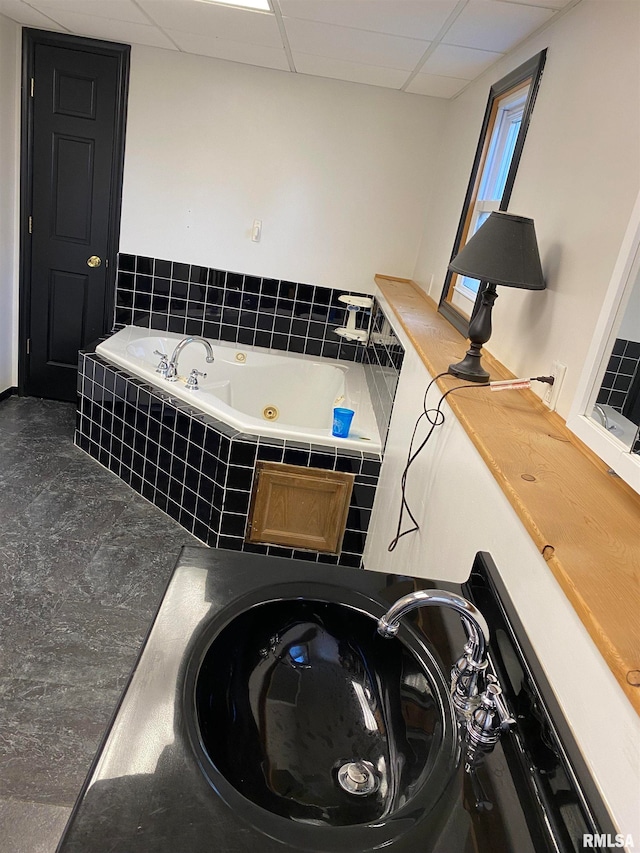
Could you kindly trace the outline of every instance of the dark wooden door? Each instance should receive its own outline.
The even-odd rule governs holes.
[[[113,277],[119,215],[122,162],[123,94],[123,45],[108,53],[101,45],[97,49],[85,40],[65,39],[64,45],[54,44],[49,36],[32,44],[30,163],[30,200],[27,224],[26,303],[24,393],[62,400],[76,400],[78,350],[95,340],[111,327],[113,312]]]

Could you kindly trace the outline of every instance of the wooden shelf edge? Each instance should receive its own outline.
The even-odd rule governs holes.
[[[640,689],[627,681],[629,672],[640,670],[640,536],[640,497],[621,480],[609,476],[607,466],[567,428],[563,418],[549,410],[532,390],[497,394],[461,391],[448,397],[447,402],[506,496],[637,713],[640,713]],[[437,304],[413,281],[376,275],[376,283],[431,376],[446,372],[449,363],[460,360],[466,348],[466,341],[437,311]],[[507,368],[485,351],[483,359],[493,378],[514,378]],[[447,374],[436,381],[442,392],[461,384],[459,379]],[[523,463],[536,472],[533,486],[521,477]],[[512,427],[517,429],[518,443],[504,440]]]

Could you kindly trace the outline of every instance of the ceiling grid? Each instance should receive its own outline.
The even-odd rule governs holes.
[[[224,59],[262,67],[377,86],[446,99],[455,97],[503,56],[575,6],[581,0],[262,0],[269,8],[260,10],[204,0],[0,0],[0,13],[25,26]]]

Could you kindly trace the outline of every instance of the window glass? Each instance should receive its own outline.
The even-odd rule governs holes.
[[[498,100],[495,123],[488,142],[486,161],[481,172],[477,195],[471,214],[467,240],[475,233],[488,217],[491,212],[499,210],[522,121],[527,95],[532,81],[530,81],[513,93],[507,94]],[[465,276],[458,276],[453,286],[470,300],[475,300],[480,281]]]
[[[451,257],[455,256],[493,211],[507,209],[532,110],[547,53],[543,51],[499,81],[491,89],[469,183]],[[439,310],[465,335],[480,285],[480,281],[448,271]]]

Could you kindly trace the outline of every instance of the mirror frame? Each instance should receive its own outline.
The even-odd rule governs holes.
[[[620,441],[597,424],[590,415],[606,367],[605,360],[609,357],[615,336],[620,324],[633,285],[640,274],[640,197],[639,193],[626,230],[594,333],[567,422],[567,427],[605,462],[612,470],[640,494],[640,455],[632,453]]]

